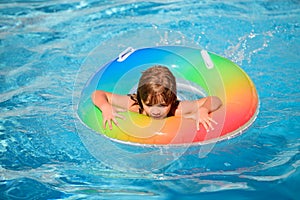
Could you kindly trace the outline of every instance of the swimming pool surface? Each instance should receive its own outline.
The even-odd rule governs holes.
[[[0,1],[0,178],[0,199],[176,199],[299,199],[300,174],[299,170],[300,128],[300,94],[299,90],[300,56],[300,2],[296,0],[276,1],[267,0],[201,1],[160,0],[148,1],[136,1],[56,0],[52,1],[34,0]],[[98,67],[115,58],[118,54],[129,46],[139,48],[158,45],[183,45],[205,49],[216,53],[234,61],[249,75],[255,84],[260,98],[259,114],[253,125],[240,136],[211,145],[180,149],[153,149],[113,143],[121,152],[116,152],[109,148],[111,143],[104,138],[99,141],[82,125],[76,114],[76,105],[80,96],[80,90]],[[139,153],[149,156],[149,162],[139,162]],[[167,152],[169,161],[162,164],[161,157],[156,156]],[[125,152],[135,156],[129,159],[124,158]],[[140,163],[139,170],[135,170],[136,163]],[[113,163],[113,156],[120,156]]]

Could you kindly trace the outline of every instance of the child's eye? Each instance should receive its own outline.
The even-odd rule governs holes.
[[[169,105],[167,104],[154,104],[156,105],[150,104],[144,104],[148,107],[156,106],[161,107],[166,107]]]
[[[167,107],[169,105],[167,104],[159,104],[160,107]]]

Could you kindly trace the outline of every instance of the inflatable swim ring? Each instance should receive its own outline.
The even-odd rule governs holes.
[[[136,49],[129,48],[123,52],[115,59],[103,66],[90,78],[82,92],[78,108],[78,115],[82,122],[89,128],[115,141],[137,145],[160,145],[205,144],[215,142],[233,137],[241,133],[252,124],[258,113],[258,96],[254,84],[245,72],[238,66],[231,61],[216,54],[199,49],[179,46],[163,46],[159,47]],[[219,123],[214,130],[207,132],[202,125],[197,132],[195,121],[191,119],[186,119],[179,117],[169,117],[163,120],[158,120],[152,119],[147,116],[136,113],[129,112],[121,113],[125,116],[125,120],[118,120],[120,126],[113,126],[113,130],[103,129],[101,111],[91,102],[91,95],[94,90],[103,90],[125,95],[130,93],[137,84],[142,71],[154,65],[163,65],[168,67],[178,80],[186,80],[185,86],[195,91],[204,91],[204,95],[212,95],[217,96],[222,100],[223,104],[222,108],[213,113],[211,117]]]

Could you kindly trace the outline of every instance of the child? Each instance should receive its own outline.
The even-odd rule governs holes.
[[[199,130],[199,124],[202,123],[206,130],[209,131],[209,129],[213,130],[213,123],[217,124],[213,119],[209,117],[210,113],[220,108],[222,104],[221,100],[218,97],[212,96],[205,97],[197,100],[189,101],[178,101],[177,96],[176,81],[174,76],[168,68],[163,66],[154,66],[143,72],[138,85],[137,94],[125,95],[120,95],[100,90],[96,90],[92,95],[92,102],[102,111],[103,121],[103,127],[105,128],[107,122],[110,129],[112,129],[112,122],[118,125],[116,118],[124,119],[124,117],[117,112],[131,111],[146,115],[157,120],[172,116],[181,116],[185,118],[190,118],[196,121],[197,130]]]

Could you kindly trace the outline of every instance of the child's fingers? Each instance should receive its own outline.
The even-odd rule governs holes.
[[[206,122],[208,126],[212,131],[214,129],[212,124],[210,120],[208,118]]]
[[[103,119],[102,124],[103,128],[106,129],[106,122],[108,121]]]
[[[218,123],[218,122],[211,118],[209,118],[210,121],[217,125]]]
[[[217,122],[210,118],[206,118],[208,119],[201,120],[203,121],[201,122],[204,127],[208,133],[209,131],[210,130],[214,130],[213,124],[211,122],[215,123],[216,125],[217,123]]]
[[[125,120],[125,116],[124,116],[120,114],[116,113],[115,116],[121,119]]]
[[[199,127],[198,129],[200,129],[200,127],[198,126],[200,126],[200,122],[208,133],[208,131],[209,131],[207,123],[203,120],[200,121],[196,124],[198,124],[197,127]]]
[[[209,119],[205,119],[204,121],[203,119],[203,124],[205,127],[207,131],[207,133],[210,129],[213,130],[213,129],[212,125]]]
[[[200,124],[202,124],[205,129],[207,130],[205,131],[208,131],[208,127],[205,121],[205,120],[198,119],[197,121],[196,119],[196,127],[198,132],[200,129]]]
[[[122,114],[115,113],[115,117],[125,120],[125,116],[121,115]],[[116,126],[118,126],[119,125],[117,120],[115,119],[117,118],[112,118],[111,120],[113,121]]]
[[[209,132],[210,131],[209,126],[205,123],[204,122],[205,125],[204,126],[207,132]]]
[[[198,132],[200,129],[200,122],[198,121],[196,121],[196,126]]]
[[[118,126],[118,123],[116,119],[114,118],[111,120],[116,124],[114,125]]]
[[[108,120],[109,129],[112,130],[112,124],[111,120]]]
[[[103,119],[103,121],[102,125],[104,129],[106,129],[106,125],[107,123],[110,130],[112,129],[112,125],[111,120]]]
[[[113,123],[117,126],[118,126],[118,121],[114,118],[110,118],[112,119],[103,119],[102,125],[104,129],[106,129],[106,125],[108,125],[109,129],[112,130],[113,126],[112,122]],[[126,119],[125,118],[123,115],[117,114],[114,116],[122,119]]]

